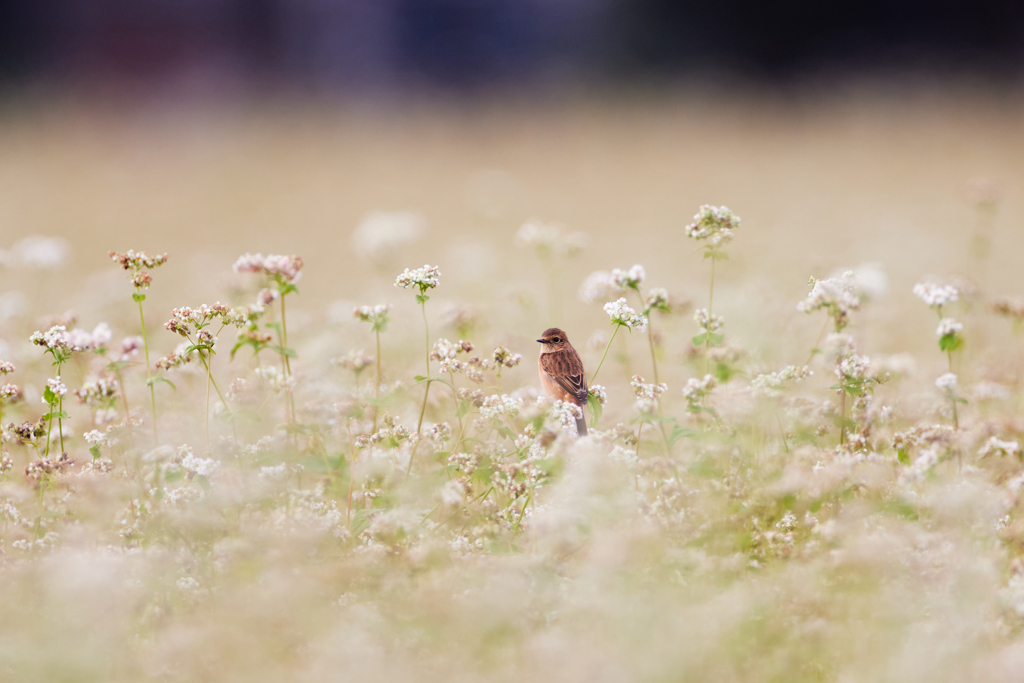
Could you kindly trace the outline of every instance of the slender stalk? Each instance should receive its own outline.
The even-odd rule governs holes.
[[[594,373],[591,377],[590,384],[592,386],[602,366],[614,339],[621,326],[622,325],[616,324],[614,331],[607,344],[598,366]]]
[[[376,380],[374,396],[375,400],[373,422],[373,432],[376,433],[376,429],[379,409],[380,387],[382,382],[381,363],[380,329],[376,330]]]
[[[708,321],[708,327],[705,332],[705,345],[706,367],[705,374],[710,374],[710,353],[711,331],[713,308],[713,299],[715,276],[715,267],[717,259],[712,256],[711,261],[711,268],[709,292]]]
[[[206,405],[205,422],[207,446],[209,446],[210,440],[209,426],[210,404],[210,389],[212,382],[212,376],[209,363],[207,365],[207,376],[206,399]],[[201,357],[203,352],[200,350],[199,352]]]
[[[290,360],[288,354],[289,347],[288,345],[285,302],[286,294],[281,294],[280,300],[281,302],[281,314],[282,318],[281,322],[282,338],[282,353],[287,379],[291,378]],[[289,391],[288,396],[288,402],[291,422],[295,422],[295,408],[293,395]]]
[[[950,400],[951,400],[954,425],[955,429],[959,429],[957,402],[955,396],[951,396]],[[953,374],[953,351],[947,349],[946,353],[948,361],[948,371]],[[940,322],[943,318],[942,307],[938,306],[936,309]]]
[[[655,350],[653,338],[653,328],[652,323],[651,310],[647,310],[643,313],[648,320],[648,326],[647,333],[652,363],[653,378],[656,385],[660,383],[658,373]],[[642,310],[646,304],[640,291],[637,289],[635,290],[640,301],[640,306]]]
[[[454,382],[454,372],[450,371],[449,373],[450,377],[451,387],[453,391],[453,397],[455,404],[455,414],[460,426],[460,436],[463,430],[463,423],[461,415],[459,413],[459,397]]]
[[[840,441],[840,445],[845,444],[846,426],[846,391],[841,389],[841,417],[840,424],[841,430]]]
[[[346,523],[350,525],[351,515],[352,501],[354,478],[353,470],[356,454],[354,443],[351,431],[351,419],[347,420],[347,429],[350,447],[350,458],[348,472],[350,483],[348,494],[347,510],[346,517]]]
[[[417,434],[421,433],[422,424],[428,399],[430,384],[430,345],[429,328],[425,311],[425,301],[421,301],[422,314],[425,328],[425,348],[426,380],[425,392],[417,427]],[[411,458],[410,460],[410,469],[411,467]]]
[[[785,430],[783,426],[777,408],[774,412],[780,431],[785,451],[788,455],[790,452],[786,436]]]
[[[151,400],[153,419],[153,426],[154,444],[158,444],[157,413],[155,399],[155,388],[152,379],[148,342],[141,298],[138,302],[142,335],[144,343],[144,348],[146,361],[147,379],[151,394]]]

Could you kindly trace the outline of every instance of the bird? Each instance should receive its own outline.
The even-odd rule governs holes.
[[[580,408],[581,416],[576,418],[577,431],[580,436],[587,435],[587,427],[582,412],[588,397],[588,387],[583,363],[579,355],[569,341],[565,332],[558,328],[548,328],[537,341],[541,344],[538,362],[538,370],[543,390],[552,398],[573,403]]]

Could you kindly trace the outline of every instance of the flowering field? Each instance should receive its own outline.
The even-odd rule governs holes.
[[[657,265],[613,261],[583,230],[532,220],[508,230],[491,278],[477,272],[490,256],[468,249],[421,266],[420,247],[432,228],[417,212],[372,211],[332,243],[361,274],[337,273],[346,290],[327,293],[322,254],[251,254],[243,235],[233,258],[197,260],[186,239],[168,254],[127,250],[130,234],[85,256],[59,238],[20,236],[0,243],[0,418],[2,424],[0,666],[4,680],[190,681],[333,680],[744,681],[1015,680],[1024,661],[1024,527],[1017,516],[1023,484],[1019,330],[1024,308],[1000,273],[996,216],[1007,202],[992,182],[976,181],[966,189],[969,221],[942,276],[892,271],[876,261],[834,270],[807,256],[806,272],[778,266],[769,303],[745,291],[765,288],[745,249],[766,219],[743,209],[697,204],[677,218],[671,243],[629,245]],[[585,364],[590,395],[582,408],[541,395],[534,340],[554,324],[564,328]],[[66,269],[73,258],[103,268],[76,291]],[[667,260],[686,265],[687,279],[676,278]],[[183,283],[177,262],[202,275]]]

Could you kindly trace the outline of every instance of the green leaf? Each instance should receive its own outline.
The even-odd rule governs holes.
[[[939,340],[939,347],[942,352],[952,352],[958,350],[962,345],[962,339],[954,332],[942,336]]]
[[[594,394],[588,394],[587,402],[587,406],[591,416],[591,427],[597,428],[598,423],[602,416],[603,412],[603,406]]]
[[[165,383],[171,386],[172,389],[176,391],[176,385],[169,380],[163,377],[157,376],[149,378],[146,382],[146,386],[151,386],[158,382]]]
[[[708,333],[708,339],[711,346],[721,346],[724,340],[724,335],[719,333]]]
[[[417,294],[415,298],[417,304],[425,304],[429,299],[428,295],[422,294]]]
[[[146,295],[142,293],[137,292],[132,294],[132,297],[133,301],[137,302],[141,302],[145,300],[146,299]]]
[[[899,463],[906,465],[910,465],[911,463],[910,458],[908,454],[905,450],[900,449],[897,453],[897,458]]]
[[[277,331],[280,335],[281,331],[281,324],[278,322],[269,322],[265,323],[265,327]]]
[[[70,416],[64,411],[52,411],[43,415],[41,419],[47,421],[54,419],[70,419]]]
[[[676,424],[673,428],[668,440],[670,446],[674,445],[680,438],[686,438],[695,439],[697,435],[696,431],[691,429],[683,428]]]
[[[729,381],[735,373],[735,371],[732,367],[725,363],[717,363],[714,372],[716,379],[721,383],[725,383]]]
[[[89,452],[95,460],[101,457],[100,446],[94,445],[89,448]]]
[[[53,391],[51,387],[47,386],[44,390],[44,393],[43,397],[45,402],[49,405],[55,405],[58,401],[56,394]]]
[[[694,346],[700,346],[704,345],[707,338],[707,333],[702,333],[692,338],[692,342]]]
[[[118,372],[129,366],[141,364],[131,361],[115,361],[110,363],[109,363],[106,369],[111,372]]]
[[[297,358],[298,356],[297,352],[290,348],[280,346],[275,344],[268,345],[272,350],[281,355],[286,356],[290,358]]]
[[[370,521],[367,514],[368,510],[364,508],[356,511],[353,516],[350,529],[353,536],[357,536],[367,529],[369,527]]]

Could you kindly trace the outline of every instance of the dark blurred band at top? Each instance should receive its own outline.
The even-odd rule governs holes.
[[[0,84],[42,83],[72,84],[96,81],[153,84],[192,79],[315,88],[397,88],[423,85],[467,89],[498,85],[553,81],[610,82],[724,72],[767,81],[783,81],[831,69],[852,70],[907,69],[938,73],[966,71],[1016,79],[1024,62],[1024,1],[860,0],[853,2],[726,0],[683,2],[660,0],[52,0],[6,0],[0,3]]]

